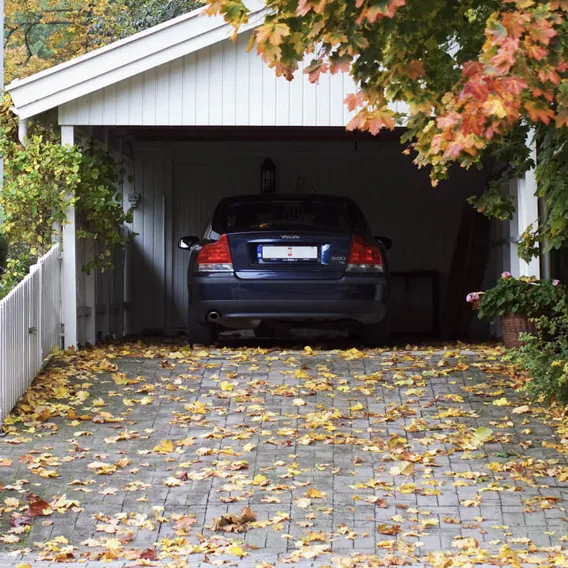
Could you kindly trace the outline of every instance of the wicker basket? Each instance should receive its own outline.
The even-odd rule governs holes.
[[[535,326],[526,315],[512,313],[502,315],[501,320],[502,324],[504,345],[508,348],[518,348],[522,343],[519,339],[519,333],[527,333],[536,334],[536,328]]]

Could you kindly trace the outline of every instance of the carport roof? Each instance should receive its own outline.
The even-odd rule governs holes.
[[[15,80],[6,87],[11,94],[18,117],[26,119],[98,90],[226,39],[232,34],[233,30],[220,16],[210,17],[201,8],[86,54],[82,56],[20,80]],[[258,0],[248,0],[246,3],[250,11],[249,22],[239,28],[239,34],[259,25],[263,20],[266,10],[264,3]]]

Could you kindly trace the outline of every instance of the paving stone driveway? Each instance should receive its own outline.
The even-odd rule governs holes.
[[[8,424],[9,434],[0,441],[0,566],[64,562],[85,566],[334,566],[342,567],[399,565],[434,566],[490,565],[499,557],[503,566],[521,566],[536,559],[544,566],[568,566],[568,554],[564,552],[568,467],[564,422],[523,401],[510,389],[513,379],[498,350],[487,347],[418,351],[296,350],[239,348],[202,351],[174,345],[118,344],[74,355],[59,355],[29,394],[26,421]],[[227,515],[239,516],[246,506],[245,525]],[[45,402],[47,392],[57,397]]]

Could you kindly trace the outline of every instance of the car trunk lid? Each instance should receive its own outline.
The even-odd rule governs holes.
[[[313,232],[309,231],[277,232],[264,230],[229,234],[229,241],[234,269],[238,278],[247,279],[277,278],[286,279],[338,279],[344,276],[351,245],[351,234],[342,232]]]

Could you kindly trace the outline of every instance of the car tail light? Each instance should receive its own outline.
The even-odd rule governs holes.
[[[368,243],[358,235],[353,235],[347,268],[348,272],[373,272],[371,273],[383,272],[383,260],[381,252],[377,245]]]
[[[198,254],[196,261],[196,271],[201,272],[232,272],[233,268],[232,259],[227,235],[221,235],[219,239],[215,242],[210,244],[204,245]]]

